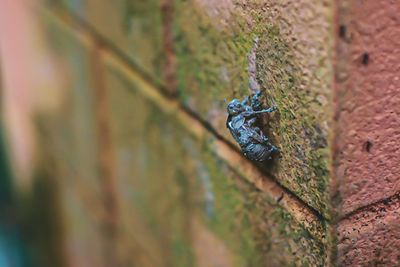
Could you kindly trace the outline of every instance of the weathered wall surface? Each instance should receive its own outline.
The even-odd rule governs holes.
[[[328,263],[330,253],[328,183],[328,149],[329,103],[330,94],[329,85],[332,75],[329,52],[333,51],[322,43],[332,42],[330,36],[332,7],[318,4],[316,10],[306,5],[295,5],[293,11],[286,5],[253,2],[250,7],[245,3],[223,2],[220,7],[216,2],[153,1],[140,3],[133,1],[100,2],[96,1],[40,1],[24,6],[34,20],[34,32],[28,35],[30,41],[41,49],[37,59],[46,58],[48,65],[40,64],[43,60],[33,61],[33,67],[42,73],[51,68],[52,73],[42,79],[56,77],[55,84],[39,83],[31,87],[42,96],[32,102],[30,117],[26,118],[34,132],[32,188],[20,192],[21,204],[24,208],[22,223],[40,231],[29,237],[31,244],[42,243],[34,258],[40,266],[285,266],[322,266]],[[271,117],[271,136],[282,151],[271,166],[256,166],[244,158],[237,150],[225,127],[225,98],[242,97],[259,88],[266,93],[266,102],[279,106],[280,112]],[[284,18],[292,19],[299,9],[320,20],[324,28],[322,36],[312,21],[283,25]],[[50,204],[43,209],[44,226],[29,210],[39,206],[43,201]],[[313,26],[316,32],[309,32],[296,43],[291,37]],[[314,39],[318,52],[309,50],[305,40]],[[45,257],[51,247],[53,257]],[[46,233],[58,238],[46,239]],[[219,12],[223,12],[224,21],[220,20]],[[301,114],[294,121],[295,112]]]
[[[57,77],[57,86],[42,88],[38,85],[34,90],[42,90],[42,99],[33,105],[30,120],[35,133],[35,165],[32,181],[34,194],[24,190],[22,205],[34,207],[43,201],[49,202],[48,223],[57,225],[53,233],[60,231],[60,239],[48,240],[33,236],[31,242],[39,240],[44,245],[35,260],[42,266],[196,266],[322,266],[328,263],[330,255],[328,181],[328,141],[330,85],[332,77],[331,48],[324,43],[332,44],[332,6],[320,3],[313,6],[302,4],[291,5],[255,1],[251,3],[204,1],[152,1],[140,3],[136,1],[39,1],[26,7],[35,19],[35,38],[29,40],[38,45]],[[225,127],[225,98],[242,97],[260,88],[266,94],[266,103],[278,105],[279,112],[271,117],[271,137],[282,151],[271,166],[256,166],[244,158],[237,150]],[[54,245],[57,257],[46,259],[45,250]],[[322,21],[301,21],[299,11]],[[40,228],[30,212],[23,221]],[[307,43],[311,38],[316,45],[313,50]],[[46,189],[58,193],[41,195]],[[58,217],[52,221],[51,214],[56,211]],[[37,70],[45,68],[38,63]]]
[[[328,1],[303,2],[295,1],[154,1],[139,4],[134,1],[97,2],[88,0],[74,4],[54,1],[85,22],[113,46],[126,55],[150,76],[158,78],[169,93],[176,94],[185,106],[213,127],[223,137],[234,143],[225,127],[225,100],[245,96],[259,89],[264,91],[269,105],[276,105],[279,111],[271,117],[269,134],[282,152],[272,168],[266,167],[267,171],[283,185],[295,193],[316,210],[329,217],[328,190],[329,147],[328,140],[330,120],[331,87],[333,76],[332,54],[333,48],[333,4]],[[146,48],[141,50],[140,43]]]
[[[284,265],[299,262],[306,264],[321,264],[327,259],[315,256],[326,253],[326,245],[314,238],[308,238],[304,228],[285,210],[275,206],[275,200],[238,175],[225,163],[213,153],[213,144],[207,135],[201,138],[188,130],[191,126],[176,118],[177,110],[171,109],[161,100],[152,102],[140,93],[147,88],[137,89],[141,85],[128,72],[111,59],[106,58],[107,72],[107,85],[110,104],[113,143],[116,149],[117,193],[120,205],[120,221],[124,237],[119,244],[124,253],[123,260],[132,262],[132,256],[144,252],[131,250],[129,245],[136,242],[150,253],[149,258],[161,260],[147,266],[190,266],[197,262],[199,266],[212,266],[219,263],[223,266],[262,265]],[[280,257],[273,256],[276,251],[281,251]],[[136,231],[141,228],[142,237]],[[131,121],[131,125],[127,126],[126,121]],[[141,225],[135,226],[140,221]]]
[[[336,264],[346,266],[384,264],[394,267],[397,263],[398,211],[398,150],[396,144],[399,133],[397,58],[399,5],[389,1],[348,1],[202,0],[119,0],[113,1],[83,0],[79,1],[45,0],[22,5],[32,16],[35,27],[22,33],[40,51],[30,67],[43,74],[31,90],[41,96],[29,101],[30,114],[25,118],[33,132],[23,133],[33,140],[31,190],[20,190],[21,204],[25,210],[36,208],[44,201],[48,204],[41,213],[46,223],[42,226],[33,212],[24,213],[23,224],[39,230],[29,237],[30,243],[41,242],[34,259],[42,266],[325,266]],[[265,119],[265,130],[280,151],[269,164],[253,164],[241,155],[225,126],[226,115],[224,99],[241,98],[260,88],[266,104],[277,106],[278,110]],[[45,257],[50,248],[54,257]],[[56,82],[44,82],[52,77]]]
[[[400,75],[399,55],[400,47],[400,4],[396,1],[339,1],[339,22],[337,84],[336,89],[338,105],[337,104],[336,169],[338,190],[337,197],[337,214],[343,218],[338,224],[338,261],[341,266],[398,266],[400,257],[398,238],[400,234],[398,225],[399,211],[398,203],[400,160],[399,138],[400,134]]]
[[[279,111],[270,117],[269,134],[273,142],[277,144],[281,152],[279,157],[268,170],[279,182],[297,195],[315,209],[327,216],[329,207],[328,202],[328,128],[330,124],[330,87],[333,77],[331,57],[333,42],[332,34],[333,6],[327,1],[175,1],[176,10],[175,27],[175,43],[177,58],[177,75],[179,96],[185,105],[195,112],[232,142],[228,132],[223,130],[225,123],[225,103],[221,100],[244,96],[259,89],[263,90],[270,106],[276,105]]]

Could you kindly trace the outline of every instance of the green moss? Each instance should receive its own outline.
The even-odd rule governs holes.
[[[120,72],[110,69],[108,73],[109,97],[112,117],[111,122],[113,143],[115,147],[116,157],[118,192],[118,197],[121,204],[121,224],[128,227],[120,230],[131,235],[127,239],[128,245],[137,242],[143,246],[152,258],[161,259],[160,261],[167,266],[192,266],[194,262],[190,239],[191,195],[192,186],[190,178],[194,170],[187,162],[187,153],[182,142],[185,136],[181,126],[177,125],[174,115],[165,113],[155,105],[138,93],[134,85]],[[140,256],[140,249],[133,248],[128,252],[133,259],[136,252]]]
[[[165,57],[163,47],[164,41],[162,35],[163,21],[162,23],[161,0],[148,0],[144,1],[128,0],[123,0],[120,8],[116,8],[112,4],[113,12],[120,12],[116,25],[122,28],[121,32],[126,36],[118,36],[118,39],[114,41],[110,32],[106,37],[118,47],[121,48],[130,55],[134,62],[140,69],[145,71],[152,76],[153,80],[157,82],[163,82],[163,68],[165,65]],[[122,47],[118,42],[119,38],[129,45]],[[95,3],[92,8],[96,8],[97,4],[96,0],[91,0]]]
[[[325,266],[327,262],[327,246],[316,240],[313,239],[309,232],[294,222],[292,216],[288,212],[281,208],[275,208],[268,216],[274,218],[270,220],[277,222],[278,223],[279,235],[287,245],[283,246],[288,250],[285,252],[291,255],[292,265],[301,266]]]
[[[207,227],[217,235],[235,255],[235,266],[323,266],[327,259],[327,250],[326,245],[317,240],[306,230],[285,210],[266,194],[260,191],[236,174],[214,155],[210,151],[206,144],[202,150],[200,163],[206,170],[212,185],[211,190],[213,197],[214,212],[211,216],[205,210],[201,215]],[[204,195],[204,183],[198,183],[196,188],[201,188]],[[200,210],[204,210],[204,203],[200,201]],[[323,234],[326,229],[315,229]]]
[[[322,133],[320,124],[323,123],[317,115],[325,108],[315,100],[316,96],[310,90],[300,90],[300,71],[293,60],[290,49],[280,38],[278,29],[272,26],[264,28],[264,34],[268,38],[260,38],[257,60],[258,77],[261,87],[265,90],[269,103],[276,103],[279,111],[270,124],[273,140],[280,145],[280,159],[274,166],[272,172],[284,185],[292,190],[318,210],[322,211],[328,217],[328,209],[327,182],[329,175],[327,161],[328,157],[327,148],[327,137]]]
[[[207,112],[208,105],[218,100],[222,103],[222,98],[230,96],[244,96],[247,92],[248,76],[246,71],[242,71],[247,69],[247,54],[253,44],[252,38],[245,38],[251,36],[244,36],[242,32],[237,32],[233,29],[221,29],[217,30],[211,19],[201,10],[190,1],[176,1],[175,35],[176,51],[178,63],[178,89],[182,100],[187,104],[194,103],[194,108],[203,114]],[[239,16],[237,20],[242,20]]]
[[[190,165],[185,165],[183,161],[177,160],[186,158],[184,150],[180,141],[183,138],[181,128],[174,123],[174,118],[169,115],[165,115],[157,108],[152,107],[144,123],[144,142],[148,155],[146,159],[148,163],[146,168],[143,172],[146,176],[143,181],[144,198],[140,202],[136,202],[137,208],[142,212],[143,217],[152,228],[153,231],[162,245],[165,253],[165,257],[164,261],[171,266],[193,266],[193,256],[190,244],[190,219],[191,215],[190,208],[190,196],[191,188],[189,176],[191,169]],[[147,106],[152,106],[148,102]],[[137,155],[142,152],[137,151]],[[137,168],[141,168],[139,163]]]
[[[282,39],[279,26],[267,21],[263,10],[257,1],[252,1],[253,8],[242,10],[238,3],[231,15],[232,20],[223,24],[218,16],[214,17],[209,16],[206,8],[191,1],[176,0],[175,39],[178,62],[178,77],[180,97],[184,103],[207,120],[217,129],[224,129],[220,123],[224,120],[211,121],[216,110],[220,114],[224,114],[225,106],[223,99],[242,97],[249,94],[248,54],[253,46],[256,38],[258,39],[256,55],[257,79],[269,105],[276,105],[279,111],[270,117],[270,122],[264,129],[281,151],[278,159],[271,166],[265,166],[265,170],[274,175],[279,182],[317,210],[329,218],[329,210],[327,188],[329,176],[327,163],[328,159],[327,133],[321,130],[326,123],[321,115],[326,109],[317,99],[317,89],[302,88],[302,72],[293,56],[293,48]],[[221,134],[230,139],[228,131],[220,130]]]
[[[204,150],[202,154],[202,159],[209,174],[212,187],[211,188],[214,199],[214,214],[211,216],[205,216],[204,220],[210,229],[216,233],[224,242],[228,248],[232,251],[236,258],[236,266],[258,266],[256,263],[260,260],[261,254],[257,250],[252,231],[252,225],[246,204],[247,194],[252,192],[254,188],[246,182],[239,180],[237,175],[230,170],[219,160],[208,151]]]

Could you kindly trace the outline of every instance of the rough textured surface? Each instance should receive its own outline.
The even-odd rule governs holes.
[[[397,195],[383,202],[368,208],[363,209],[350,217],[341,221],[338,227],[338,251],[337,260],[338,266],[400,266],[400,252],[398,248],[400,247],[400,226],[399,222],[400,218],[400,194]]]
[[[342,36],[339,41],[339,65],[337,94],[338,100],[338,153],[338,171],[337,176],[341,201],[339,212],[345,214],[358,208],[392,196],[400,190],[400,180],[398,179],[400,171],[400,150],[398,145],[400,136],[400,69],[399,60],[400,48],[399,44],[400,36],[400,4],[395,1],[355,1],[348,4],[347,8],[343,7],[341,12]],[[341,6],[346,6],[344,0]]]
[[[178,90],[181,100],[202,118],[216,128],[221,135],[234,142],[225,128],[226,113],[224,100],[247,95],[259,87],[264,91],[268,105],[277,104],[279,112],[271,116],[269,135],[281,150],[280,158],[274,160],[274,168],[269,170],[280,182],[313,207],[328,216],[327,189],[329,156],[328,131],[330,120],[330,87],[333,77],[331,55],[333,45],[332,30],[332,16],[333,8],[328,1],[283,1],[182,1],[176,0],[175,4],[176,14],[174,25],[177,60]]]
[[[150,102],[135,89],[137,83],[112,66],[107,69],[107,83],[112,119],[112,128],[116,159],[118,194],[120,209],[119,239],[120,255],[124,264],[141,262],[141,266],[192,266],[196,264],[203,266],[214,263],[224,266],[249,266],[322,265],[326,262],[328,252],[326,246],[316,240],[294,220],[289,213],[276,204],[276,200],[259,191],[232,171],[212,153],[206,140],[202,141],[188,134],[185,126],[177,122],[174,110],[167,111]],[[208,246],[215,246],[214,257],[206,256]],[[199,248],[199,242],[207,247]],[[161,257],[164,263],[156,263]],[[148,255],[142,258],[138,255]]]
[[[188,1],[174,0],[142,2],[122,0],[112,2],[85,0],[73,2],[56,1],[84,20],[98,33],[126,56],[132,59],[138,67],[151,75],[153,79],[161,81],[170,93],[177,92],[182,102],[204,120],[211,124],[219,133],[233,143],[235,142],[224,127],[226,116],[224,99],[242,97],[259,88],[264,91],[269,105],[277,104],[279,111],[276,115],[269,116],[271,123],[266,126],[268,134],[281,150],[281,154],[274,159],[274,168],[264,166],[280,183],[294,192],[312,207],[329,217],[328,190],[328,174],[329,156],[328,131],[331,115],[329,106],[333,73],[331,55],[333,46],[332,23],[333,5],[328,1],[287,1],[283,2],[266,0],[238,1],[192,0]]]
[[[109,41],[142,69],[157,79],[163,76],[161,80],[169,92],[177,92],[182,102],[201,118],[209,123],[223,136],[234,143],[225,126],[226,113],[224,99],[242,97],[259,88],[265,92],[268,105],[277,104],[279,112],[271,116],[268,133],[281,150],[280,156],[275,158],[273,170],[268,166],[264,166],[282,184],[294,192],[312,207],[329,217],[329,207],[327,190],[329,157],[328,130],[330,122],[331,87],[333,75],[331,53],[333,49],[333,5],[328,1],[286,1],[254,0],[250,1],[216,0],[169,0],[163,1],[155,0],[143,2],[122,0],[112,2],[85,0],[74,3],[67,1],[62,4],[92,26],[104,39]]]
[[[400,232],[399,224],[400,200],[399,196],[400,182],[398,178],[400,170],[399,164],[400,156],[399,144],[400,132],[400,119],[399,91],[400,87],[399,64],[400,16],[400,4],[395,1],[339,1],[336,91],[336,115],[337,123],[335,147],[335,166],[337,193],[334,198],[338,216],[344,218],[337,223],[338,244],[337,251],[337,262],[339,266],[400,266],[399,240]]]
[[[112,141],[114,149],[117,187],[116,194],[120,209],[118,220],[118,250],[120,265],[127,266],[137,265],[142,266],[190,266],[193,258],[189,245],[189,223],[191,202],[190,201],[190,177],[192,169],[187,163],[185,153],[179,141],[184,136],[181,130],[173,122],[174,118],[172,114],[165,114],[160,110],[134,91],[134,84],[108,67],[105,73],[108,99],[110,110]]]
[[[18,131],[36,143],[36,152],[25,158],[34,167],[31,194],[21,194],[24,221],[30,242],[40,243],[33,250],[42,266],[82,265],[107,266],[327,266],[332,256],[338,266],[400,266],[399,238],[400,186],[398,179],[400,154],[397,146],[400,135],[399,77],[400,4],[394,1],[337,1],[337,33],[332,30],[332,14],[336,8],[331,1],[220,0],[78,1],[47,0],[64,8],[50,8],[38,15],[43,21],[39,28],[48,36],[24,52],[35,54],[21,71],[27,74],[31,63],[37,67],[22,84],[35,83],[33,94],[8,103],[20,116],[27,110],[35,110],[36,134],[29,137],[30,131]],[[265,119],[265,130],[282,152],[269,164],[257,165],[248,161],[235,150],[225,124],[225,98],[242,97],[259,88],[263,91],[267,105],[277,104],[278,112]],[[165,88],[178,90],[177,98],[163,94]],[[337,245],[332,243],[330,222],[334,223]],[[36,34],[21,34],[28,43]],[[26,114],[20,125],[31,120]],[[334,62],[332,55],[335,45],[337,54]],[[336,179],[330,179],[329,166]],[[53,76],[58,82],[45,80]],[[331,214],[331,203],[337,212]],[[41,54],[50,54],[43,60]]]

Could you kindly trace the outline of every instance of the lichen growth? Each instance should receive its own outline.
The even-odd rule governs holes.
[[[118,36],[117,40],[110,39],[116,46],[121,48],[128,53],[131,58],[138,67],[143,70],[152,77],[155,82],[163,84],[163,70],[165,62],[165,52],[163,47],[165,40],[163,40],[163,29],[161,2],[160,0],[148,0],[144,1],[128,0],[124,0],[121,8],[114,11],[122,13],[117,18],[115,25],[121,27],[122,36]],[[118,40],[123,40],[123,44],[119,44]]]
[[[211,152],[212,148],[206,143],[200,151],[200,160],[211,177],[212,189],[215,199],[215,212],[212,218],[203,213],[203,219],[206,224],[218,237],[222,239],[235,256],[235,266],[324,266],[327,261],[327,245],[317,240],[305,229],[285,210],[277,204],[275,200],[271,198],[265,193],[258,190],[251,184],[237,174]],[[202,188],[201,184],[197,184],[198,189]]]
[[[253,40],[230,28],[216,29],[211,19],[191,1],[176,1],[175,36],[175,47],[178,63],[178,89],[182,100],[201,114],[207,114],[209,103],[217,101],[220,107],[222,106],[224,97],[239,96],[245,95],[248,91],[248,73],[243,71],[247,68],[247,55],[253,44]],[[238,20],[242,19],[238,16]]]
[[[321,117],[316,117],[323,107],[318,104],[312,91],[299,89],[301,72],[292,57],[290,49],[280,38],[278,28],[273,26],[264,28],[266,38],[260,38],[259,47],[257,52],[258,76],[259,81],[270,103],[275,103],[278,108],[278,115],[274,117],[269,126],[272,140],[279,144],[280,156],[273,166],[272,172],[284,186],[289,188],[316,209],[329,216],[327,205],[329,201],[327,193],[327,184],[329,177],[327,161],[328,157],[327,137],[321,130]]]
[[[272,115],[265,130],[281,151],[272,164],[263,166],[265,170],[274,176],[283,185],[329,219],[328,181],[329,177],[328,167],[329,155],[326,107],[323,100],[325,91],[318,92],[319,88],[307,88],[303,85],[312,82],[304,81],[303,70],[294,55],[294,48],[283,39],[278,22],[271,21],[263,10],[263,1],[252,1],[245,5],[235,2],[235,8],[231,12],[232,19],[225,23],[220,24],[217,17],[209,17],[209,13],[193,1],[184,1],[176,0],[175,40],[178,63],[178,89],[181,100],[190,108],[207,120],[226,138],[233,141],[224,127],[225,104],[223,100],[243,97],[249,94],[248,54],[253,47],[255,38],[258,40],[256,54],[257,80],[267,99],[267,106],[276,105],[279,111]]]
[[[231,169],[212,152],[212,141],[195,139],[188,133],[185,125],[181,125],[172,114],[162,114],[158,108],[135,94],[131,99],[123,95],[114,96],[115,105],[121,106],[121,96],[126,99],[126,110],[121,110],[116,114],[121,121],[120,130],[128,139],[136,154],[142,153],[139,144],[146,145],[146,165],[137,163],[133,164],[134,176],[142,182],[136,185],[137,190],[144,193],[144,198],[135,200],[132,205],[141,211],[142,216],[151,227],[152,231],[159,239],[165,251],[163,258],[175,266],[195,265],[190,240],[190,221],[193,217],[200,218],[202,223],[222,242],[231,253],[234,266],[322,266],[326,260],[326,245],[318,241],[271,198],[265,193],[261,192]],[[127,129],[124,116],[131,118],[138,116],[139,124],[132,126],[132,130]],[[205,185],[202,175],[207,177],[211,185]],[[113,85],[113,95],[117,94],[118,86]],[[212,214],[206,207],[212,205]],[[212,194],[211,201],[207,196],[208,192]],[[145,115],[145,119],[140,118],[139,114]],[[159,173],[164,173],[161,181]],[[140,177],[139,173],[145,174],[145,177]],[[142,173],[139,168],[146,168]],[[127,131],[133,134],[126,135]]]

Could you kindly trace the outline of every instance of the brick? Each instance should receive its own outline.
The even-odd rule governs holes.
[[[177,89],[181,101],[203,119],[208,122],[223,136],[233,143],[234,141],[225,127],[226,116],[224,98],[242,97],[259,88],[264,91],[269,105],[276,104],[280,110],[266,120],[265,130],[281,151],[280,155],[275,157],[274,163],[261,166],[274,176],[282,184],[315,209],[329,217],[328,168],[330,160],[328,138],[331,116],[332,55],[333,42],[332,29],[332,17],[333,7],[328,3],[317,1],[313,3],[293,1],[282,3],[275,1],[252,1],[248,3],[225,1],[164,1],[174,7],[174,16],[168,17],[170,10],[156,1],[139,3],[117,1],[112,3],[87,0],[69,8],[77,14],[122,53],[122,57],[127,56],[135,61],[140,68],[153,75],[153,80],[160,78],[169,90]],[[174,52],[176,56],[176,70],[171,48],[172,34],[174,39]],[[129,25],[138,25],[131,31],[123,27],[127,20]],[[165,11],[163,24],[161,10]],[[174,21],[171,26],[169,20]]]
[[[328,177],[329,155],[328,133],[331,122],[331,86],[333,77],[332,50],[333,46],[332,23],[333,5],[328,1],[185,1],[176,0],[174,21],[175,43],[177,67],[178,90],[181,101],[203,119],[211,124],[221,135],[234,142],[225,126],[226,115],[224,99],[245,96],[259,87],[264,93],[269,105],[277,104],[279,111],[269,117],[269,126],[267,131],[273,142],[278,145],[281,152],[274,161],[273,166],[263,166],[283,185],[288,188],[312,207],[329,217]]]
[[[157,100],[150,92],[142,94],[147,88],[140,88],[143,84],[126,70],[105,55],[107,87],[113,147],[115,151],[116,165],[117,196],[120,209],[118,229],[120,238],[118,242],[120,260],[124,263],[134,264],[139,262],[141,266],[157,266],[157,259],[163,259],[163,265],[180,266],[192,266],[195,262],[200,266],[211,266],[208,264],[219,264],[223,266],[276,266],[296,264],[301,265],[322,265],[327,262],[328,253],[327,244],[312,237],[309,232],[272,198],[238,175],[223,161],[217,157],[213,151],[212,139],[195,135],[188,129],[193,126],[182,124],[178,114],[182,110],[164,105],[164,100]],[[215,247],[209,259],[204,258],[210,247]]]
[[[106,68],[106,76],[107,80],[106,85],[110,112],[111,134],[115,157],[116,193],[120,209],[118,221],[118,230],[120,238],[118,239],[119,259],[123,265],[131,264],[143,266],[190,266],[192,256],[188,244],[189,240],[185,234],[189,229],[187,218],[190,216],[189,184],[190,166],[186,166],[185,155],[181,142],[183,135],[181,129],[174,124],[174,114],[166,114],[161,110],[147,101],[135,91],[135,85],[112,68]]]
[[[341,221],[338,226],[338,249],[337,262],[338,266],[398,266],[400,263],[400,252],[398,249],[400,242],[399,238],[400,234],[400,228],[399,224],[400,214],[400,198],[398,193],[397,195],[373,206],[364,208],[358,212]]]
[[[398,179],[400,154],[397,144],[400,136],[400,108],[398,104],[400,100],[399,91],[400,86],[399,71],[399,55],[400,21],[397,15],[400,10],[400,4],[392,1],[369,1],[365,3],[341,1],[341,12],[340,23],[347,33],[339,39],[338,56],[339,60],[338,71],[340,75],[337,82],[338,103],[337,108],[338,117],[337,156],[337,176],[339,187],[340,203],[338,209],[340,213],[347,214],[362,207],[392,196],[400,190],[400,180]]]
[[[161,83],[163,80],[163,68],[166,64],[164,51],[161,0],[155,0],[138,1],[130,0],[116,0],[118,1],[92,0],[66,1],[60,0],[50,0],[49,2],[56,6],[60,6],[73,15],[81,19],[114,48],[121,52],[121,56],[125,57],[145,73],[153,78],[154,81]]]
[[[196,266],[202,267],[213,266],[233,266],[233,260],[234,256],[228,249],[222,240],[218,239],[206,226],[194,218],[191,223],[193,249],[195,256],[196,262]]]
[[[197,175],[201,178],[196,188],[202,188],[203,197],[197,198],[201,201],[196,205],[201,208],[201,215],[205,224],[221,238],[231,250],[236,257],[232,259],[236,266],[287,266],[292,264],[305,265],[323,265],[327,260],[327,245],[312,237],[310,233],[301,226],[288,211],[277,205],[277,200],[265,193],[260,191],[239,176],[210,152],[204,151],[199,165],[203,170]],[[207,174],[209,178],[210,185],[207,184]]]
[[[336,209],[342,218],[337,227],[337,265],[342,266],[396,266],[400,265],[399,242],[399,183],[397,177],[400,154],[396,146],[399,136],[399,116],[400,110],[397,103],[399,99],[397,89],[400,85],[398,77],[398,44],[399,34],[398,27],[400,22],[397,15],[400,6],[397,2],[385,1],[358,3],[360,2],[339,1],[339,24],[343,32],[338,38],[338,62],[336,83],[337,105],[337,120],[336,163],[335,167],[338,187]]]

